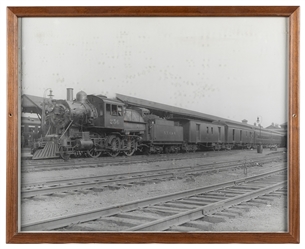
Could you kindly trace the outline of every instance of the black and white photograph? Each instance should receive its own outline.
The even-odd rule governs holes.
[[[19,18],[19,77],[21,113],[20,132],[21,163],[20,174],[20,231],[93,232],[137,232],[141,231],[170,232],[288,232],[287,174],[287,132],[288,42],[289,32],[288,17],[202,17],[198,18],[180,17],[143,17],[69,18],[53,17],[49,18]]]

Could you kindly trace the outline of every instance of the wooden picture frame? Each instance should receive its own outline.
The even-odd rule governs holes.
[[[299,243],[300,235],[300,200],[299,147],[299,18],[300,8],[296,6],[274,7],[235,7],[228,7],[7,7],[7,14],[7,131],[7,165],[6,232],[6,243],[13,243]],[[18,87],[18,21],[19,17],[288,17],[290,34],[289,39],[289,60],[288,117],[288,169],[289,181],[288,185],[289,221],[288,233],[221,233],[221,237],[218,233],[105,233],[68,233],[64,232],[60,233],[45,232],[33,233],[19,232],[18,227],[19,204],[18,197],[19,192],[18,182],[20,173],[18,167],[20,153],[18,147],[18,128],[19,124],[18,115],[20,106],[19,97],[20,91]]]

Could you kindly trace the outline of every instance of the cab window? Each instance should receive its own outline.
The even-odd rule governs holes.
[[[109,114],[110,114],[110,104],[106,104],[106,113]]]
[[[118,106],[116,105],[112,105],[111,111],[111,115],[113,116],[117,116],[118,114]]]
[[[118,106],[118,114],[119,116],[123,116],[123,110],[122,106]]]
[[[103,116],[103,104],[100,104],[99,107],[99,115],[102,116]]]

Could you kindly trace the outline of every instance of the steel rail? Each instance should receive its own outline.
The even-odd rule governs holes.
[[[166,201],[173,200],[207,192],[215,190],[234,186],[241,182],[248,182],[267,177],[271,175],[280,173],[286,171],[286,169],[279,169],[271,171],[258,175],[245,178],[237,180],[230,181],[223,183],[185,191],[174,193],[146,199],[138,201],[135,201],[123,204],[120,204],[108,207],[75,214],[39,221],[21,225],[21,231],[42,231],[55,229],[67,226],[77,222],[85,222],[95,220],[105,216],[113,215],[122,212],[129,211]]]

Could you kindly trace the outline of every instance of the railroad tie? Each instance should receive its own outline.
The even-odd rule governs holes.
[[[226,217],[218,215],[210,215],[206,216],[203,216],[205,217],[198,219],[204,221],[211,223],[219,223],[224,222],[226,221]]]
[[[188,222],[187,222],[183,224],[183,226],[188,227],[192,227],[200,230],[201,231],[211,231],[211,225],[212,227],[211,223],[204,221],[193,220]]]

